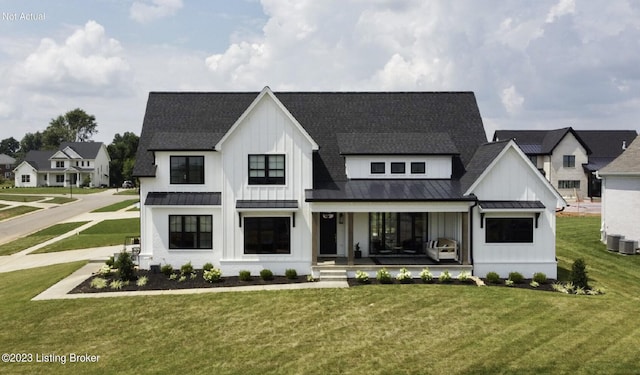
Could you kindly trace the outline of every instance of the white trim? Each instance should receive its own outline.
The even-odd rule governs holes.
[[[559,208],[568,206],[565,200],[544,176],[534,166],[529,159],[517,145],[514,140],[509,140],[503,149],[485,169],[482,173],[467,190],[463,195],[470,195],[487,175],[489,175],[491,171],[499,161],[511,147],[526,161],[529,168],[537,177],[553,194],[557,200],[557,205]]]
[[[231,127],[214,147],[214,150],[219,151],[222,149],[222,145],[226,140],[253,110],[265,95],[267,95],[271,98],[287,117],[292,122],[308,141],[312,145],[312,149],[316,152],[319,148],[318,145],[302,126],[281,102],[277,98],[268,86],[266,85],[256,98]]]

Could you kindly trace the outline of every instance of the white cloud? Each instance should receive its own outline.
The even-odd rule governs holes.
[[[130,17],[134,20],[141,23],[147,23],[170,16],[174,14],[183,7],[182,0],[148,0],[146,1],[135,1],[130,8]]]
[[[117,40],[105,36],[105,29],[95,21],[90,21],[82,28],[77,30],[61,44],[49,38],[42,39],[36,51],[32,53],[21,63],[16,68],[18,77],[17,84],[25,84],[30,87],[44,90],[63,91],[74,94],[96,94],[101,95],[111,92],[121,93],[128,90],[129,65],[124,58],[120,44]]]
[[[501,95],[501,100],[503,105],[509,114],[514,114],[520,112],[522,108],[524,102],[524,98],[518,93],[514,85],[512,85],[502,90]]]
[[[546,22],[549,23],[554,22],[558,18],[564,15],[571,14],[575,13],[575,0],[559,0],[559,2],[551,8],[546,18]]]

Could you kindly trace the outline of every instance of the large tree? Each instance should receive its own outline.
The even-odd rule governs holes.
[[[22,160],[30,150],[41,150],[44,144],[43,141],[43,137],[41,132],[37,132],[35,133],[28,133],[24,136],[20,142],[20,148],[18,154],[16,158]]]
[[[115,135],[112,143],[107,148],[111,159],[110,174],[110,183],[119,185],[125,180],[133,180],[132,176],[134,163],[139,140],[138,136],[131,132],[126,132],[122,135],[118,134]]]
[[[5,154],[12,157],[15,157],[17,152],[20,148],[20,144],[15,138],[11,137],[9,138],[3,139],[0,143],[0,154]]]
[[[44,147],[50,149],[57,149],[62,142],[85,142],[90,140],[93,135],[97,133],[97,124],[95,120],[95,116],[87,114],[84,110],[77,108],[52,120],[43,133],[43,137]]]

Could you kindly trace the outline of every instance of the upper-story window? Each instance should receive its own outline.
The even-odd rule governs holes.
[[[56,161],[56,168],[64,168],[65,166],[64,161]]]
[[[568,168],[574,168],[575,166],[575,156],[573,155],[564,155],[563,158],[563,167]]]
[[[278,155],[249,155],[249,184],[256,185],[285,185],[285,155],[276,154]]]
[[[371,162],[370,166],[371,174],[385,174],[385,163],[383,162]]]
[[[411,165],[411,174],[425,174],[426,172],[426,163],[424,162],[412,162]]]
[[[170,184],[204,184],[204,156],[170,156]]]
[[[406,166],[404,162],[391,162],[391,173],[394,174],[405,174],[405,170]]]

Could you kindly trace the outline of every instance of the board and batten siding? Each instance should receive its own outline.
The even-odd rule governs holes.
[[[225,226],[223,262],[229,270],[270,268],[274,272],[281,273],[287,268],[295,268],[300,273],[308,273],[311,262],[311,210],[304,201],[304,190],[312,187],[312,162],[313,146],[301,131],[291,120],[270,95],[264,95],[223,142],[220,149],[223,174],[222,180],[222,209]],[[291,227],[290,254],[283,255],[265,254],[244,254],[244,232],[240,222],[244,217],[259,216],[283,216],[292,217],[295,211],[295,227]],[[285,185],[248,185],[248,156],[252,154],[285,154]],[[298,202],[298,209],[291,211],[267,211],[263,210],[243,211],[240,216],[236,207],[236,200],[294,200]]]
[[[396,179],[400,178],[405,179],[450,179],[452,174],[452,156],[420,156],[382,155],[350,155],[345,157],[345,163],[347,178],[354,179],[379,179],[383,178]],[[371,174],[371,162],[385,162],[385,174]],[[391,174],[391,162],[405,162],[405,174]],[[411,162],[425,162],[425,174],[411,174]]]
[[[557,278],[557,263],[555,257],[555,209],[557,205],[557,198],[542,179],[535,174],[540,173],[532,169],[527,161],[515,149],[510,148],[472,192],[481,200],[541,201],[547,209],[539,215],[538,227],[533,229],[533,243],[486,243],[486,225],[481,225],[481,218],[479,206],[474,208],[472,221],[474,274],[481,277],[485,276],[487,272],[497,272],[503,277],[507,277],[509,272],[516,271],[530,278],[536,272],[543,272],[550,278]],[[526,217],[535,218],[535,212],[519,212],[515,210],[506,210],[502,212],[489,212],[485,214],[485,219],[489,217],[503,217],[507,218]]]

